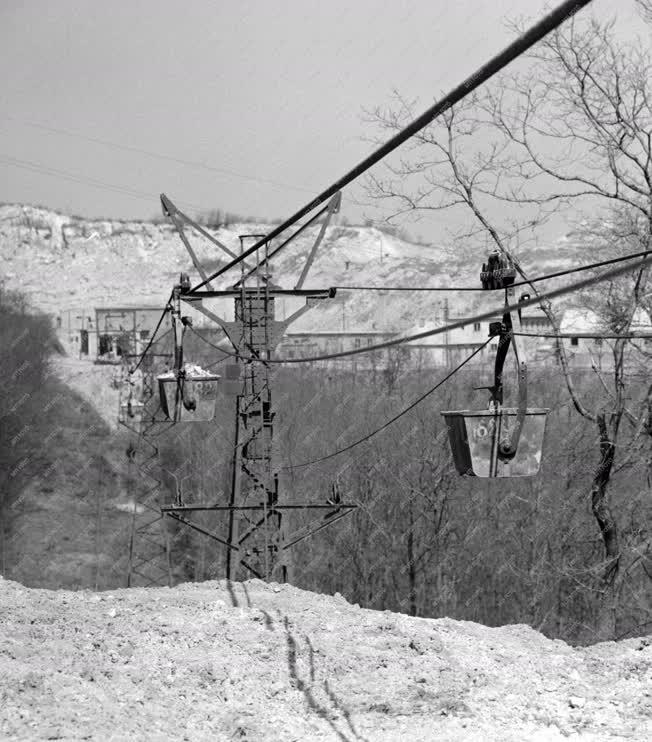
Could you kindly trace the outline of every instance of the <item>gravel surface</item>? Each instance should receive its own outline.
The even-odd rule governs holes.
[[[304,740],[445,742],[449,740],[652,740],[652,641],[641,638],[577,649],[548,639],[524,624],[495,628],[447,619],[419,619],[395,613],[361,609],[338,596],[328,596],[255,580],[230,585],[224,581],[182,585],[175,588],[126,589],[100,593],[38,590],[0,579],[0,738],[15,740],[266,740],[277,742]]]

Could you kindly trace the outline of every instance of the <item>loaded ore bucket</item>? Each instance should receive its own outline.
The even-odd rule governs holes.
[[[542,408],[528,408],[520,414],[517,408],[499,408],[494,410],[471,411],[467,410],[442,412],[447,424],[449,439],[455,466],[459,474],[484,478],[533,476],[539,473],[548,409]],[[513,447],[514,431],[521,424],[520,433],[516,437],[517,443]]]
[[[187,365],[178,372],[172,371],[157,376],[161,408],[167,418],[175,422],[193,422],[209,421],[214,418],[220,376],[205,371],[199,367]]]

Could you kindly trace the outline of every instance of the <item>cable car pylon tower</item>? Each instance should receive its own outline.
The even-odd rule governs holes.
[[[203,291],[190,293],[190,284],[185,275],[172,292],[172,322],[187,324],[181,308],[184,301],[220,326],[235,349],[235,362],[226,366],[227,387],[235,392],[235,426],[230,489],[228,503],[185,503],[179,492],[175,502],[163,505],[161,511],[173,519],[215,539],[226,548],[226,578],[234,580],[244,575],[285,582],[290,576],[290,547],[344,517],[357,506],[351,503],[286,502],[280,491],[278,453],[274,435],[275,410],[273,406],[271,357],[289,325],[305,313],[317,302],[335,296],[335,289],[304,289],[303,285],[333,214],[339,210],[341,197],[338,192],[329,203],[271,252],[266,244],[262,258],[256,251],[253,266],[240,259],[240,278],[233,286],[222,290],[213,289],[184,231],[184,224],[194,228],[233,259],[237,257],[212,235],[178,209],[165,195],[160,195],[164,214],[170,217],[206,287]],[[272,283],[269,267],[271,259],[308,227],[322,217],[323,221],[294,289],[284,289]],[[176,389],[183,387],[182,393],[174,393],[177,405],[170,417],[180,422],[195,419],[187,392],[189,382],[183,367],[183,350],[178,346],[176,357]],[[193,514],[201,511],[224,511],[228,518],[226,538],[193,521]],[[284,320],[277,320],[275,312],[275,299],[280,296],[304,297],[305,304]],[[234,299],[234,320],[229,322],[202,305],[202,299],[225,298]],[[287,511],[309,511],[320,510],[319,518],[291,533],[287,526]],[[240,254],[246,252],[246,241],[261,239],[265,235],[240,235]]]
[[[172,586],[169,536],[160,509],[161,481],[158,469],[158,451],[157,438],[162,425],[155,379],[158,367],[167,363],[171,354],[151,351],[141,358],[139,382],[134,380],[128,366],[139,354],[129,353],[123,357],[124,371],[120,392],[118,422],[134,435],[127,448],[129,489],[133,491],[130,503],[132,509],[127,562],[126,586]],[[138,475],[132,482],[132,469],[135,465]],[[133,388],[137,385],[141,388],[137,391]]]

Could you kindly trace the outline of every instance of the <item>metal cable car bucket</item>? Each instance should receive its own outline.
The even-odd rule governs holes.
[[[462,475],[489,478],[535,476],[540,468],[548,408],[526,408],[523,423],[516,451],[508,453],[501,451],[501,445],[508,441],[517,422],[518,408],[500,408],[495,411],[489,410],[474,411],[466,410],[440,412],[446,421],[450,444],[456,469]]]
[[[204,375],[198,376],[186,375],[180,381],[171,373],[157,376],[161,408],[165,415],[171,420],[178,422],[196,422],[209,421],[214,418],[219,386],[220,375]]]

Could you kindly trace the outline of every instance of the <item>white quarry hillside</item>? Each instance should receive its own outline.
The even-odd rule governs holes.
[[[67,312],[89,312],[97,306],[162,306],[181,270],[198,278],[183,244],[170,223],[83,219],[64,215],[42,208],[16,204],[0,206],[0,258],[5,286],[22,290],[35,308],[56,315]],[[387,285],[416,286],[477,285],[483,254],[467,258],[442,247],[409,243],[373,227],[329,226],[305,286],[311,288],[352,285]],[[340,292],[335,299],[323,302],[293,325],[293,331],[381,331],[403,330],[442,319],[444,294],[435,293]],[[273,282],[287,289],[294,286],[319,228],[309,228],[273,261]],[[564,239],[551,251],[535,250],[520,256],[534,274],[575,264],[580,249],[572,239]],[[494,306],[486,294],[448,294],[451,316],[466,316],[473,308]],[[271,225],[234,224],[211,232],[232,251],[239,251],[238,234],[268,231]],[[188,231],[200,260],[211,270],[225,263],[225,255],[209,241]],[[296,306],[289,300],[279,306],[279,317],[290,313]],[[236,270],[220,286],[227,286],[240,276]]]
[[[242,583],[210,582],[166,588],[129,589],[98,593],[30,589],[0,578],[0,657],[0,738],[15,740],[208,740],[376,742],[482,742],[648,740],[652,737],[652,644],[641,638],[574,649],[560,640],[552,641],[523,624],[495,628],[449,619],[419,619],[400,614],[361,609],[336,595],[332,597],[254,580]]]

